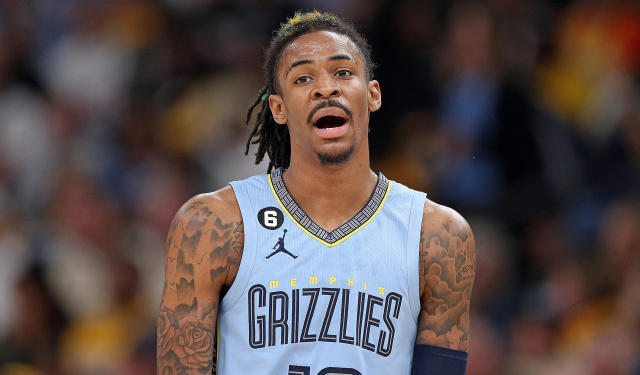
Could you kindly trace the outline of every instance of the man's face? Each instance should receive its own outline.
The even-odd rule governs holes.
[[[360,150],[364,140],[367,145],[369,113],[380,108],[381,101],[378,81],[368,81],[364,62],[357,47],[348,37],[328,31],[321,31],[302,35],[283,50],[279,63],[278,76],[280,95],[270,95],[269,102],[275,121],[280,124],[288,124],[291,140],[292,154],[316,158],[324,165],[336,164],[348,161],[354,153]]]

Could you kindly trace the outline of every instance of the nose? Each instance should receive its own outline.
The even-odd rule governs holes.
[[[322,74],[317,78],[316,82],[316,86],[313,91],[313,95],[314,99],[326,99],[342,95],[341,94],[341,89],[332,78],[329,74]]]

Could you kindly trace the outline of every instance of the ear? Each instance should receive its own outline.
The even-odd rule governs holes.
[[[370,112],[374,112],[378,110],[381,106],[381,92],[378,80],[371,80],[368,84],[368,108]]]
[[[282,97],[278,95],[273,94],[268,97],[270,109],[272,113],[274,119],[276,123],[283,125],[287,123],[287,116],[286,109]]]

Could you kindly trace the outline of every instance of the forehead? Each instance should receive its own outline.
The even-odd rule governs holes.
[[[329,31],[319,31],[305,34],[292,41],[283,51],[280,63],[280,70],[289,66],[294,62],[298,60],[325,60],[330,57],[336,55],[346,55],[351,57],[358,65],[362,65],[362,57],[355,43],[348,37],[344,35]]]

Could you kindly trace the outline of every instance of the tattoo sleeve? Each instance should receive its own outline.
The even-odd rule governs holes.
[[[197,199],[189,202],[179,211],[171,225],[167,238],[165,262],[165,281],[161,307],[157,323],[157,362],[159,375],[215,374],[215,331],[221,288],[235,277],[240,261],[244,236],[242,221],[229,220],[225,214],[219,215],[215,205]]]
[[[433,345],[456,350],[468,351],[469,339],[469,305],[475,270],[475,247],[473,234],[465,220],[456,213],[451,211],[444,215],[433,213],[429,215],[425,212],[419,247],[419,267],[421,298],[421,310],[419,316],[416,343]]]

